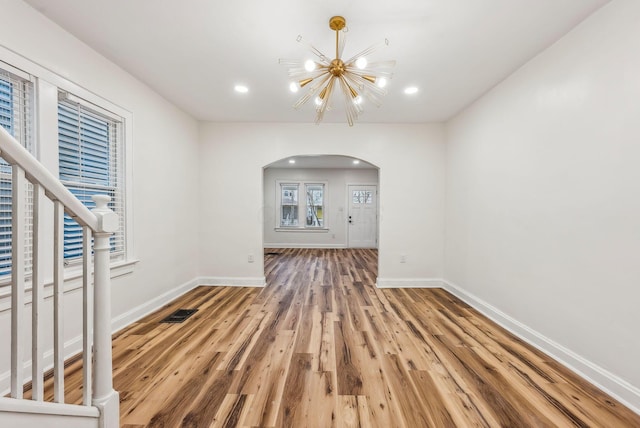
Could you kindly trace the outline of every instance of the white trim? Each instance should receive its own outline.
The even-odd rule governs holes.
[[[438,278],[381,278],[378,277],[375,285],[379,288],[443,288],[443,280]]]
[[[263,246],[265,248],[304,248],[327,249],[342,249],[347,248],[345,244],[318,244],[296,243],[264,243]]]
[[[0,397],[0,412],[26,413],[65,416],[71,416],[95,418],[99,418],[99,410],[95,407],[58,403],[31,401],[33,400],[18,400],[2,397]]]
[[[276,227],[273,231],[280,232],[292,232],[315,233],[327,233],[331,230],[328,228],[315,228],[307,227],[309,228],[295,227]]]
[[[198,285],[207,286],[227,286],[250,287],[266,287],[266,280],[264,276],[262,277],[200,277],[196,279]]]
[[[176,299],[199,285],[198,279],[195,278],[180,285],[124,313],[119,315],[112,320],[112,333],[115,333],[130,325],[136,321],[153,312],[159,309],[166,304]]]
[[[556,360],[566,367],[607,393],[638,414],[640,414],[640,389],[623,379],[556,342],[515,319],[457,285],[443,279],[444,289],[462,300],[507,330]]]

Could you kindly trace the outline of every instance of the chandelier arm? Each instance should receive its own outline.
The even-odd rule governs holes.
[[[345,64],[351,64],[355,62],[358,58],[367,56],[368,55],[380,48],[389,44],[387,42],[385,38],[385,42],[381,42],[373,45],[367,48],[355,55],[351,58],[349,60],[345,61]]]
[[[375,93],[378,95],[383,96],[387,93],[386,89],[380,87],[374,83],[369,80],[365,78],[361,75],[356,73],[348,73],[350,78],[358,88],[361,88]]]
[[[353,103],[348,86],[344,78],[340,78],[341,82],[342,88],[344,94],[345,110],[346,115],[349,126],[353,126],[354,122],[358,119],[358,114]]]
[[[342,88],[344,96],[345,104],[345,110],[347,115],[347,119],[350,125],[353,126],[354,121],[357,120],[359,115],[362,111],[361,107],[355,103],[355,99],[358,95],[354,88],[349,84],[345,76],[340,76],[340,81]]]
[[[349,73],[345,73],[343,77],[345,85],[346,85],[350,95],[353,106],[356,112],[357,111],[359,116],[363,111],[361,101],[357,101],[358,97],[364,96],[369,98],[366,87],[358,83],[357,79],[354,79],[354,77],[359,77]]]
[[[317,113],[316,118],[316,123],[318,124],[323,120],[325,112],[326,112],[332,95],[334,84],[335,79],[331,76],[326,86],[326,92],[321,104],[316,109]]]
[[[326,73],[326,74],[317,79],[303,96],[299,98],[293,106],[296,109],[303,105],[315,94],[317,90],[325,84],[331,77],[330,73]]]
[[[393,73],[390,71],[381,70],[372,68],[360,69],[353,67],[347,67],[347,71],[352,74],[358,75],[363,77],[367,76],[375,79],[376,78],[383,77],[389,80],[393,77]]]
[[[300,79],[304,79],[308,78],[315,79],[327,73],[328,69],[326,67],[322,67],[314,71],[310,72],[305,69],[288,69],[288,76],[292,78]]]
[[[396,61],[394,60],[390,60],[386,61],[380,61],[372,62],[368,64],[367,69],[373,69],[371,70],[382,69],[392,69],[396,66]]]
[[[313,54],[319,58],[324,65],[329,65],[331,61],[331,59],[330,59],[314,46],[305,40],[299,35],[297,39],[298,42],[306,46]]]
[[[348,73],[344,76],[351,85],[360,89],[360,95],[368,100],[378,108],[382,105],[382,96],[386,94],[386,90],[380,88],[376,85],[358,75],[352,73]],[[363,110],[361,105],[356,105],[357,110],[362,114]]]

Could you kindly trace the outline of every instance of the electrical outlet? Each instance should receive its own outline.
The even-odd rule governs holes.
[[[406,263],[406,258],[407,258],[405,254],[401,254],[400,257],[400,263]]]
[[[248,257],[248,263],[253,263],[254,261],[254,256],[253,254],[249,254]]]

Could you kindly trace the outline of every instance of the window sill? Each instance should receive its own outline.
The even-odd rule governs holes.
[[[70,267],[65,269],[64,282],[64,291],[65,293],[82,288],[82,269]],[[129,274],[133,272],[139,260],[135,259],[131,260],[113,262],[110,267],[111,279],[117,278]],[[10,309],[11,303],[11,286],[10,282],[0,283],[0,312]],[[53,295],[53,281],[50,279],[44,283],[44,298],[47,299]],[[31,284],[25,287],[25,304],[32,302]]]
[[[330,229],[328,228],[315,228],[293,227],[277,227],[273,229],[277,232],[293,232],[316,233],[328,233]]]
[[[115,261],[110,264],[111,279],[117,278],[131,273],[134,271],[135,265],[140,261],[136,259],[131,260],[121,260]],[[82,271],[78,263],[78,267],[72,266],[68,267],[65,271],[65,276],[64,278],[65,282],[81,278],[82,276]],[[45,286],[52,285],[47,283]],[[66,287],[64,291],[68,291]],[[70,288],[71,291],[75,288]]]

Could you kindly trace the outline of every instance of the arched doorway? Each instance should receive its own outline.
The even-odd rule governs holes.
[[[343,155],[298,155],[281,159],[263,167],[263,247],[267,250],[281,248],[378,248],[379,221],[378,206],[379,168],[365,160]]]

